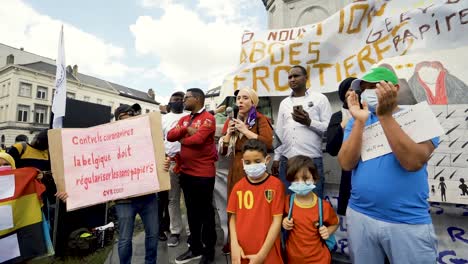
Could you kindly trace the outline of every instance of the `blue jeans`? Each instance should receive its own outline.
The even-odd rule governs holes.
[[[370,217],[356,211],[348,207],[346,213],[347,230],[348,234],[350,254],[352,263],[366,264],[383,263],[386,255],[391,263],[414,264],[423,264],[436,263],[437,255],[437,242],[433,226],[432,224],[405,224],[384,222]]]
[[[323,168],[323,161],[321,157],[319,158],[313,158],[314,162],[315,165],[319,175],[320,179],[319,181],[315,183],[316,187],[314,191],[319,197],[323,198],[324,186],[325,180]],[[287,164],[288,160],[285,156],[281,156],[280,160],[279,173],[280,179],[283,183],[286,189],[287,194],[291,194],[292,192],[288,189],[291,184],[290,182],[286,180],[287,170]]]
[[[121,264],[131,264],[132,254],[132,241],[136,214],[139,214],[143,223],[145,231],[145,264],[156,264],[157,257],[158,235],[158,205],[157,196],[154,194],[147,195],[129,199],[129,203],[117,203],[115,206],[118,219],[119,237],[118,246],[119,258]]]

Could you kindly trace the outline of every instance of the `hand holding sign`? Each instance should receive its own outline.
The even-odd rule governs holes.
[[[397,105],[397,87],[395,86],[391,83],[383,81],[379,82],[381,83],[377,83],[376,88],[376,92],[378,100],[378,103],[376,111],[377,116],[381,117],[384,116],[391,116],[394,110],[396,109]]]

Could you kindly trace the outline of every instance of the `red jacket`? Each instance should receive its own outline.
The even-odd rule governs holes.
[[[216,173],[215,163],[217,159],[217,152],[214,139],[216,128],[215,118],[207,111],[203,110],[202,112],[185,116],[181,118],[176,126],[167,133],[167,140],[171,142],[178,141],[182,139],[180,155],[182,163],[181,166],[181,172],[193,176],[210,177],[214,177]],[[187,127],[190,126],[199,130],[191,136],[188,134]]]

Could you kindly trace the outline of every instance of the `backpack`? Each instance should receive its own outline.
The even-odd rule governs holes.
[[[96,251],[97,247],[97,239],[95,235],[85,228],[80,228],[70,233],[67,245],[68,245],[68,250],[70,255],[79,256],[85,256]]]
[[[337,243],[334,234],[330,234],[328,239],[324,240],[325,243],[328,249],[331,251],[334,249]],[[322,213],[323,215],[322,204],[322,200],[321,198],[317,196],[318,198],[319,221],[319,227],[323,226],[323,218]],[[289,205],[288,219],[291,219],[292,215],[292,211],[295,195],[296,194],[292,194],[290,197]]]

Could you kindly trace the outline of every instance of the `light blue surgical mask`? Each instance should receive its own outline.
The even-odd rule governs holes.
[[[291,186],[290,184],[289,190],[290,190],[298,195],[304,196],[308,194],[316,188],[316,186],[314,183],[310,182],[292,182]]]
[[[366,102],[368,106],[369,111],[375,113],[377,108],[378,100],[376,92],[376,89],[365,89],[361,94],[361,103]]]
[[[253,179],[257,179],[261,178],[264,174],[266,170],[266,164],[264,163],[256,163],[252,164],[244,164],[243,166],[244,170],[249,177]]]

